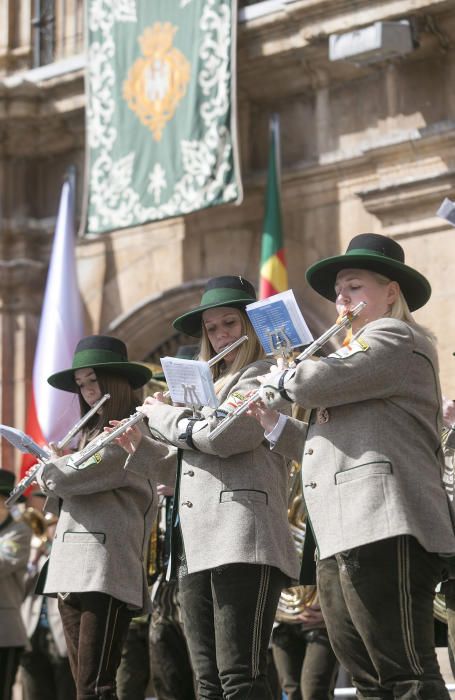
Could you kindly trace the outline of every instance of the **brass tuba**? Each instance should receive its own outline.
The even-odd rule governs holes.
[[[288,507],[288,518],[292,536],[300,561],[302,560],[306,528],[306,520],[307,514],[303,499],[301,472],[301,464],[294,461],[291,466],[290,479],[290,487]],[[276,622],[295,623],[301,622],[299,617],[306,607],[312,605],[316,602],[317,594],[316,586],[308,585],[297,585],[283,590],[279,600],[276,615]],[[293,416],[308,423],[309,413],[305,411],[299,405],[293,405]]]

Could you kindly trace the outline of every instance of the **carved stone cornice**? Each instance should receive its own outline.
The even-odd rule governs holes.
[[[362,190],[357,193],[368,212],[376,216],[381,222],[383,234],[399,238],[426,234],[447,230],[448,226],[446,221],[436,216],[436,212],[443,199],[453,193],[455,186],[455,170],[430,175],[417,177],[411,180],[406,178],[402,181]]]

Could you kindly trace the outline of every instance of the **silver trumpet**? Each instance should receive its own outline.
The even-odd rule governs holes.
[[[143,420],[146,416],[141,412],[137,411],[128,418],[124,420],[114,429],[109,432],[106,432],[100,435],[91,442],[82,450],[71,458],[71,463],[74,468],[78,468],[82,464],[88,459],[101,450],[122,434],[128,429]],[[248,339],[248,335],[244,335],[225,348],[223,350],[208,361],[209,366],[211,367]],[[170,396],[170,392],[165,392],[164,397],[166,398]]]
[[[356,306],[333,325],[296,357],[294,363],[299,362],[311,356],[327,342],[344,328],[350,325],[352,321],[366,306],[366,302],[360,302]],[[259,399],[261,395],[260,389],[258,389],[233,411],[224,418],[209,434],[209,439],[213,440],[219,435],[238,417],[247,411],[250,405]]]
[[[26,476],[18,482],[4,503],[8,508],[14,505],[18,499],[36,479],[36,476],[39,470],[45,462],[40,461],[30,468]],[[110,397],[110,394],[104,394],[94,406],[85,414],[81,418],[56,445],[57,450],[63,449],[70,441]],[[50,453],[49,461],[53,458]]]

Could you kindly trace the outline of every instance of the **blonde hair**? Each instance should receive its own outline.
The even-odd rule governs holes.
[[[419,328],[432,342],[436,342],[436,337],[430,330],[422,326],[416,322],[410,310],[407,302],[400,287],[398,294],[389,311],[386,315],[388,317],[403,321],[414,327]],[[392,280],[384,275],[373,271],[370,271],[380,284],[384,285],[397,280]]]
[[[246,313],[243,309],[235,309],[240,315],[242,335],[247,335],[248,339],[239,348],[232,364],[228,370],[223,360],[215,364],[211,369],[216,393],[220,392],[227,381],[236,373],[244,367],[256,361],[265,357],[265,354],[252,325]],[[201,345],[198,359],[208,361],[216,354],[211,345],[204,323],[202,321],[202,334]]]

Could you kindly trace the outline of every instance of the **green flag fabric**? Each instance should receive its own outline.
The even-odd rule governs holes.
[[[181,215],[212,206],[240,200],[242,195],[236,133],[235,68],[237,0],[87,0],[88,61],[87,74],[87,131],[86,232],[96,234]]]

